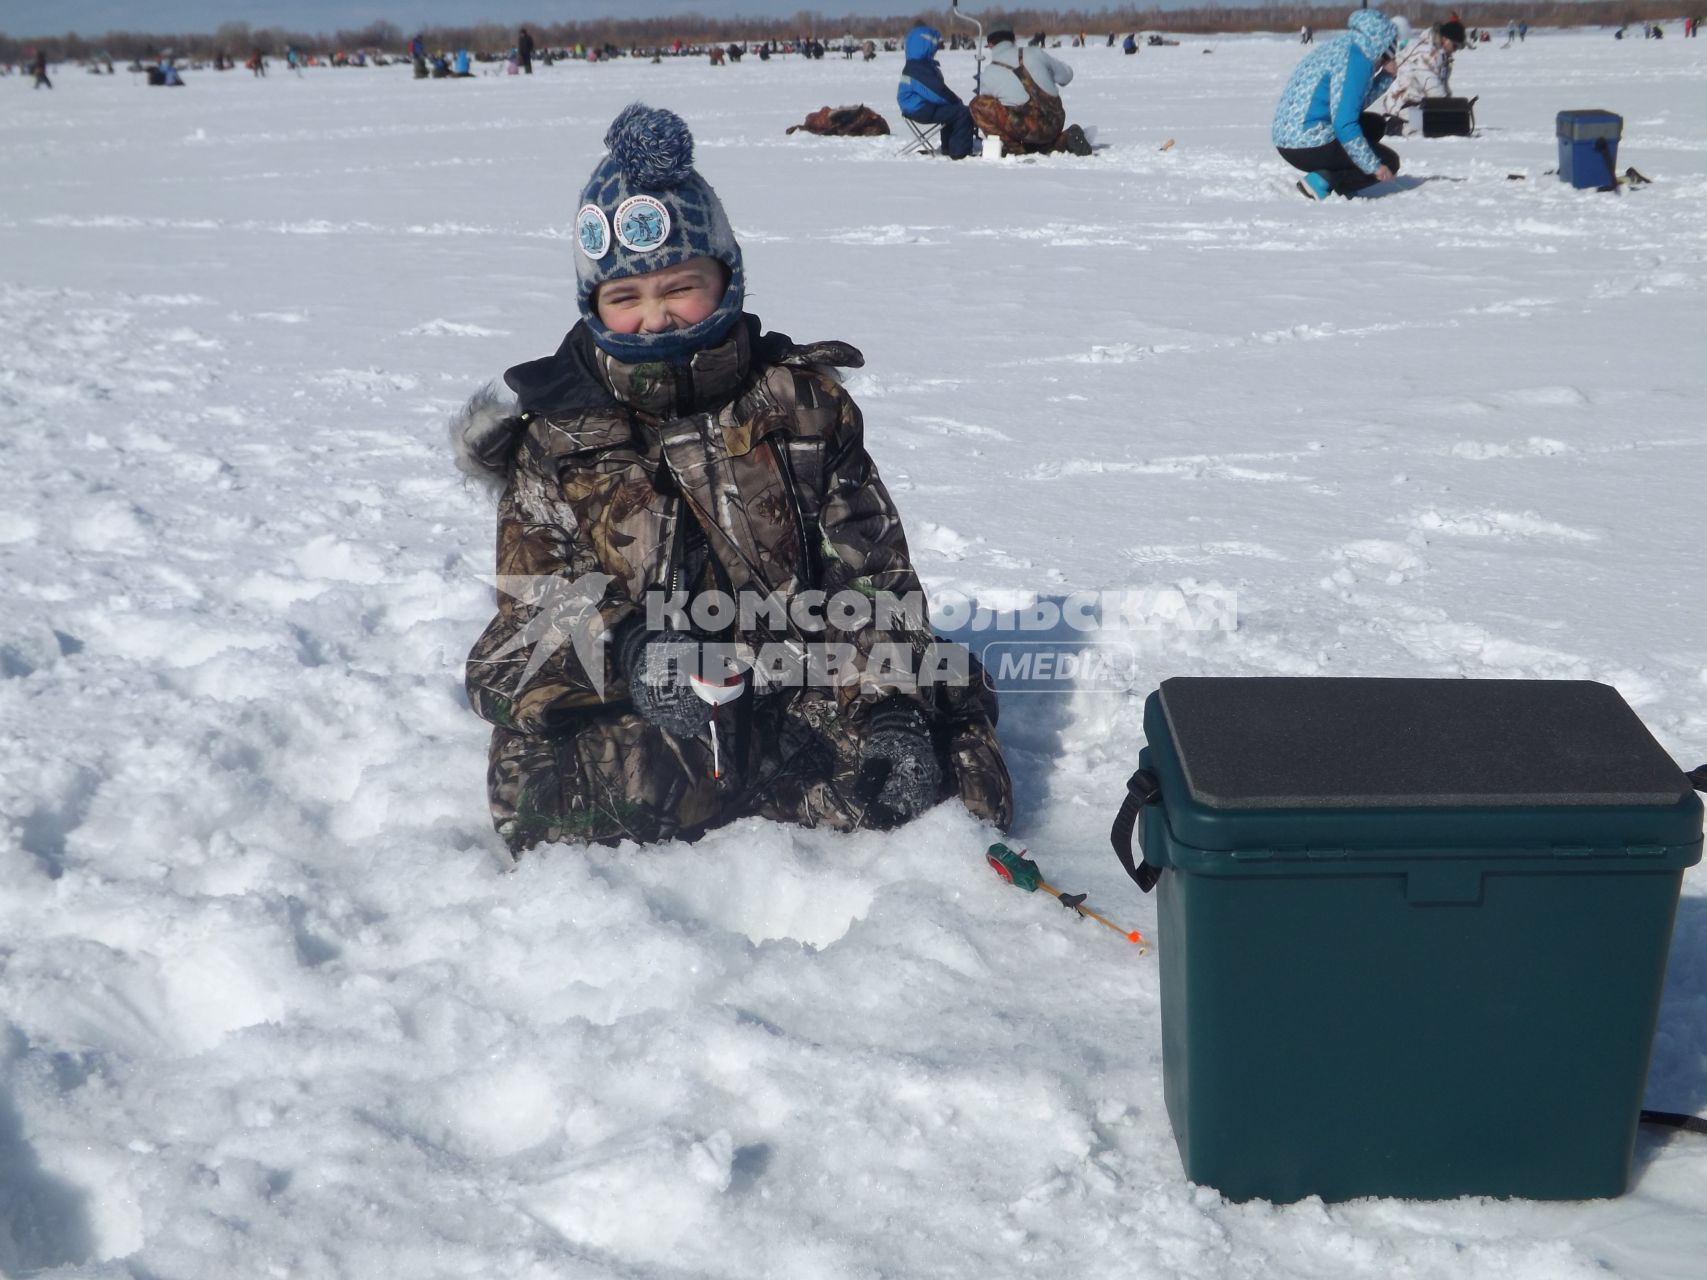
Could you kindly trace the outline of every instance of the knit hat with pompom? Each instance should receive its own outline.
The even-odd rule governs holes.
[[[583,189],[574,225],[579,308],[599,347],[622,361],[681,360],[726,338],[741,312],[745,290],[741,251],[716,193],[693,167],[693,138],[686,123],[674,113],[635,102],[617,115],[603,139],[608,152]],[[613,334],[599,320],[593,303],[596,290],[605,282],[661,270],[700,256],[715,258],[729,270],[729,283],[716,311],[690,328],[652,334]]]

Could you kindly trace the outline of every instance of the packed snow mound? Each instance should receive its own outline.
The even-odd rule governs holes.
[[[1625,42],[1591,30],[1461,55],[1454,86],[1478,97],[1478,139],[1399,140],[1404,172],[1388,195],[1358,203],[1304,201],[1266,140],[1274,100],[1301,51],[1293,38],[1186,39],[1177,49],[1069,49],[1068,113],[1108,145],[1092,157],[954,164],[897,156],[889,141],[782,134],[821,102],[892,102],[900,59],[536,66],[534,76],[414,83],[407,68],[187,76],[183,95],[66,72],[51,93],[15,93],[1,137],[0,263],[0,1273],[71,1276],[848,1277],[1694,1278],[1707,1247],[1707,1148],[1689,1136],[1641,1138],[1634,1190],[1616,1203],[1234,1204],[1184,1181],[1162,1104],[1156,956],[992,877],[981,854],[993,834],[950,806],[893,833],[844,836],[743,822],[690,846],[545,849],[506,873],[484,808],[485,728],[465,706],[460,663],[493,608],[491,503],[446,457],[445,419],[507,365],[551,351],[574,318],[573,209],[612,109],[639,98],[680,113],[741,237],[758,313],[795,338],[853,341],[869,362],[848,380],[927,585],[958,610],[943,626],[980,648],[1020,638],[1003,624],[1090,591],[1130,599],[1095,677],[1006,697],[1001,718],[1026,846],[1052,882],[1149,935],[1156,917],[1108,852],[1106,834],[1141,743],[1141,696],[1172,674],[1592,677],[1616,685],[1683,765],[1707,759],[1700,491],[1707,82],[1699,41]],[[1699,868],[1686,877],[1647,1102],[1693,1112],[1707,1101],[1707,917]],[[1554,112],[1588,101],[1625,115],[1621,159],[1655,180],[1621,196],[1573,191],[1555,179]],[[971,53],[946,53],[949,82],[970,89]],[[1605,921],[1560,922],[1592,949]]]

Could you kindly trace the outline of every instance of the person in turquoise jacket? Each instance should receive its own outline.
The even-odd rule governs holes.
[[[1393,77],[1398,29],[1392,20],[1375,9],[1355,11],[1349,16],[1347,33],[1314,47],[1298,64],[1276,108],[1271,137],[1282,158],[1306,175],[1297,185],[1307,195],[1320,201],[1333,192],[1348,197],[1376,183],[1390,180],[1399,169],[1399,156],[1380,142],[1385,130],[1383,117],[1366,109],[1385,92]]]

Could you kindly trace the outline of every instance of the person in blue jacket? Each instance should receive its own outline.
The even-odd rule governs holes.
[[[935,56],[941,42],[941,35],[936,29],[920,23],[907,34],[904,46],[906,61],[897,92],[897,101],[904,116],[915,121],[941,125],[941,151],[951,159],[965,158],[971,153],[974,131],[969,109],[945,82]]]
[[[1351,13],[1346,34],[1316,46],[1299,63],[1279,101],[1272,126],[1272,140],[1282,158],[1304,174],[1298,188],[1313,199],[1324,200],[1331,193],[1350,196],[1374,184],[1390,180],[1400,167],[1397,154],[1379,142],[1385,132],[1383,116],[1367,110],[1392,82],[1398,31],[1393,21],[1374,8]]]

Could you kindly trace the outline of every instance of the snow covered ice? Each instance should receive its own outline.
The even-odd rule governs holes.
[[[1108,148],[1091,158],[953,165],[894,155],[900,141],[783,136],[817,106],[865,101],[891,118],[899,59],[552,66],[531,77],[413,83],[406,68],[192,76],[177,93],[63,70],[50,94],[10,79],[0,140],[0,1084],[0,1273],[90,1277],[1122,1277],[1692,1277],[1707,1254],[1707,1145],[1643,1133],[1632,1192],[1615,1202],[1232,1203],[1184,1181],[1162,1106],[1155,957],[993,879],[980,854],[990,834],[947,807],[892,835],[839,836],[746,822],[689,847],[546,850],[504,876],[483,804],[485,729],[463,704],[460,661],[490,612],[490,503],[455,473],[442,436],[447,413],[506,365],[551,351],[574,318],[570,218],[610,116],[635,97],[682,112],[746,250],[751,309],[798,339],[845,338],[869,361],[850,381],[928,586],[1010,609],[1084,589],[1236,603],[1237,628],[1134,630],[1132,691],[1009,697],[1002,721],[1027,844],[1052,880],[1146,933],[1155,915],[1109,854],[1105,833],[1140,745],[1141,695],[1170,674],[1592,677],[1616,685],[1683,766],[1707,760],[1701,402],[1707,387],[1707,56],[1695,41],[1619,41],[1590,30],[1460,55],[1455,87],[1479,97],[1480,138],[1400,141],[1406,190],[1360,203],[1309,204],[1266,141],[1272,103],[1300,51],[1293,37],[1185,41],[1179,48],[1062,50],[1078,71],[1065,102]],[[1647,1105],[1692,1113],[1707,1107],[1707,906],[1699,867],[1686,877]],[[1590,105],[1626,117],[1620,160],[1655,180],[1620,196],[1573,191],[1555,179],[1554,113]],[[970,84],[971,54],[948,54],[950,81]],[[1602,921],[1558,922],[1592,948]]]

